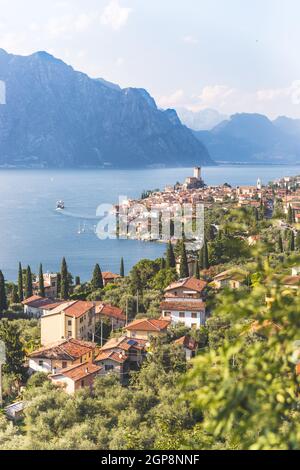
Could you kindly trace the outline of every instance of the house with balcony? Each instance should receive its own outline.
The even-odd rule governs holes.
[[[199,329],[206,321],[206,306],[205,299],[207,284],[205,281],[190,277],[173,283],[165,289],[164,296],[164,301],[160,304],[160,308],[162,316],[161,318],[165,320],[169,320],[172,325],[183,324],[188,328]]]
[[[45,314],[41,318],[41,344],[44,346],[54,343],[58,341],[72,338],[84,341],[93,341],[95,332],[95,306],[93,302],[79,301],[70,301],[62,304]]]
[[[28,355],[28,359],[29,373],[41,372],[55,374],[64,369],[87,362],[92,361],[97,353],[98,349],[95,343],[82,341],[81,341],[72,338],[67,340],[63,340],[54,344],[39,349]]]

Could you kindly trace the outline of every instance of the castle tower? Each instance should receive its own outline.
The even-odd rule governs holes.
[[[258,178],[257,183],[257,190],[259,190],[259,192],[262,188],[262,184],[260,178]]]
[[[194,170],[194,177],[198,179],[199,181],[201,178],[201,167],[195,167]]]

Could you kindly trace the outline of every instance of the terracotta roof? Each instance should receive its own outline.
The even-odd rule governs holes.
[[[207,284],[205,281],[196,279],[195,277],[189,277],[191,278],[182,279],[178,281],[173,283],[165,289],[165,293],[166,292],[180,288],[184,288],[192,290],[197,292],[201,292],[206,288]]]
[[[183,301],[166,301],[161,303],[160,305],[160,309],[164,311],[187,311],[198,312],[206,309],[206,303],[200,300],[191,302],[192,301],[185,301],[181,300]]]
[[[221,273],[214,277],[214,281],[219,281],[223,280],[230,279],[238,281],[242,281],[245,279],[245,275],[243,273],[232,270],[228,270]]]
[[[96,313],[119,320],[126,321],[126,317],[122,309],[108,304],[104,304],[102,303],[96,307]]]
[[[76,382],[85,378],[91,375],[96,374],[103,368],[94,364],[90,362],[86,362],[86,363],[78,365],[73,366],[66,369],[64,369],[57,374],[50,375],[50,378],[55,378],[57,379],[62,376],[70,379]]]
[[[40,349],[35,351],[27,356],[30,358],[54,359],[59,360],[75,360],[90,352],[93,352],[96,348],[96,344],[78,340],[71,338],[73,339],[65,340],[61,341]]]
[[[120,275],[110,272],[103,272],[102,274],[103,280],[116,279],[120,279],[121,277]]]
[[[175,344],[182,346],[192,351],[195,351],[197,348],[197,342],[189,336],[187,335],[185,336],[184,336],[175,341]]]
[[[120,353],[113,351],[101,351],[95,360],[97,362],[108,360],[108,359],[121,364],[125,363],[128,358],[129,357],[125,354]]]
[[[300,287],[300,277],[299,275],[297,276],[288,276],[283,279],[283,284],[286,285],[291,286],[295,286],[299,285]]]
[[[122,337],[110,339],[101,349],[101,351],[106,351],[116,349],[118,349],[126,351],[130,351],[130,349],[136,349],[140,350],[144,349],[147,343],[147,340],[145,340],[134,338],[130,338],[123,336]]]
[[[146,319],[139,319],[141,320],[136,320],[129,324],[126,328],[127,330],[140,331],[147,331],[151,332],[151,331],[155,332],[160,331],[158,332],[165,330],[170,324],[170,320],[166,320]]]
[[[67,316],[70,316],[75,318],[79,318],[93,308],[94,308],[94,304],[91,302],[82,301],[78,300],[79,301],[73,301],[65,302],[60,305],[52,310],[48,315],[60,314],[63,310]]]
[[[62,301],[46,298],[39,296],[35,295],[23,301],[22,304],[30,307],[39,309],[40,308],[45,308],[50,309],[51,307],[54,308],[58,305],[62,304],[65,301]]]

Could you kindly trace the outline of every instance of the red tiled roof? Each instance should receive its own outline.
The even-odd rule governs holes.
[[[54,374],[49,377],[52,378],[58,378],[62,376],[69,378],[75,382],[76,382],[85,378],[91,375],[96,374],[103,368],[94,364],[90,362],[86,362],[86,363],[78,365],[73,366],[63,370],[57,374]]]
[[[94,304],[91,302],[82,301],[78,300],[80,301],[76,301],[64,309],[66,315],[71,317],[78,318],[85,314],[89,311],[94,308]]]
[[[283,279],[283,283],[284,285],[293,286],[299,286],[300,288],[300,277],[299,275],[297,276],[288,276]]]
[[[198,292],[203,292],[207,285],[207,282],[203,281],[204,280],[199,280],[194,277],[189,277],[191,278],[182,279],[178,281],[173,283],[165,289],[165,293],[166,292],[180,288],[184,288],[192,290]]]
[[[197,312],[205,310],[206,306],[206,303],[200,300],[198,301],[166,301],[161,303],[159,308],[163,311],[188,311]]]
[[[120,275],[110,272],[103,272],[102,274],[103,280],[116,279],[120,279],[121,277]]]
[[[39,349],[28,355],[29,358],[56,359],[57,360],[75,360],[90,352],[93,352],[96,348],[96,344],[79,340],[71,338],[71,339],[58,342],[43,348]]]
[[[101,349],[101,351],[106,351],[116,349],[125,350],[123,351],[128,351],[131,349],[136,349],[140,350],[144,349],[147,343],[147,340],[144,340],[135,338],[131,338],[125,337],[123,335],[123,337],[110,339]]]
[[[97,362],[108,360],[108,359],[118,363],[123,364],[128,358],[126,354],[119,353],[114,351],[101,351],[95,360]]]
[[[166,329],[170,324],[170,320],[166,320],[146,319],[142,319],[140,320],[136,320],[129,324],[126,328],[127,330],[132,331],[130,330],[137,331],[154,331],[152,332],[162,331]]]
[[[58,301],[60,300],[55,301],[54,299],[45,298],[40,296],[35,295],[23,301],[22,304],[33,308],[48,308],[46,309],[54,308],[59,305],[63,303],[65,301]]]
[[[117,320],[126,321],[126,317],[122,309],[119,308],[108,304],[100,304],[97,308],[96,312],[99,314],[117,319]]]
[[[191,351],[195,351],[197,348],[197,342],[189,336],[187,335],[185,336],[184,336],[175,341],[175,344],[179,345],[191,350]]]

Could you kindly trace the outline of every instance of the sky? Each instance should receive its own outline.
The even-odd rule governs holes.
[[[179,0],[0,0],[0,47],[11,53],[25,55],[43,49],[92,77],[101,77],[125,87],[129,86],[147,88],[160,107],[185,107],[194,111],[211,108],[226,114],[238,112],[259,112],[274,118],[281,114],[300,119],[300,63],[299,56],[300,30],[299,26],[300,10],[299,0]]]

